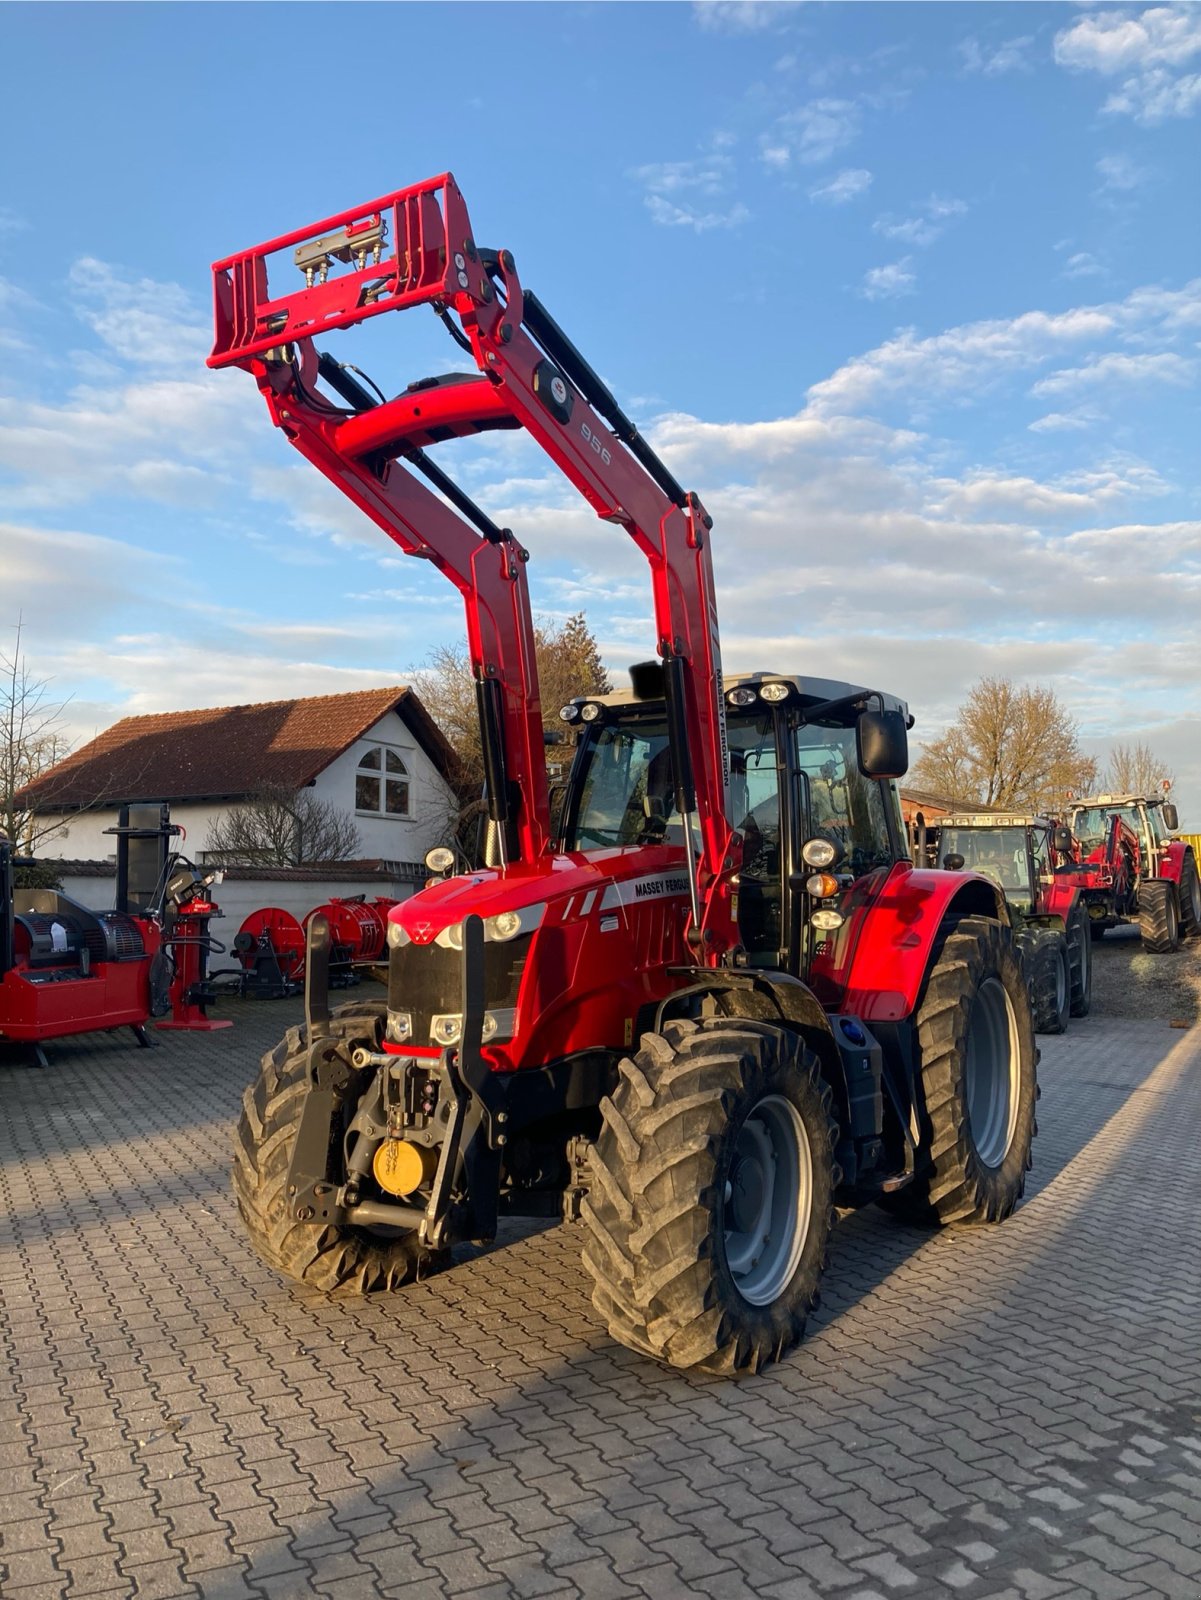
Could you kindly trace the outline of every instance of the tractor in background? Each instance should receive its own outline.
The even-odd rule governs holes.
[[[1056,857],[1071,849],[1069,831],[1047,817],[990,813],[966,813],[944,816],[938,822],[938,848],[944,869],[974,871],[991,879],[1003,891],[1016,929],[1015,937],[1029,984],[1036,1032],[1058,1035],[1066,1029],[1069,1017],[1087,1016],[1091,1005],[1092,957],[1088,913],[1078,887],[1056,869]]]
[[[1077,888],[1086,906],[1093,938],[1101,938],[1108,929],[1137,920],[1144,949],[1152,953],[1171,953],[1179,948],[1182,937],[1201,938],[1201,884],[1192,845],[1172,836],[1179,827],[1177,810],[1164,791],[1163,795],[1105,794],[1074,801],[1067,816],[1074,842],[1061,870],[1065,880]]]
[[[836,1207],[876,1202],[933,1223],[999,1223],[1021,1198],[1035,1133],[1036,1059],[1029,1001],[1001,889],[977,874],[913,870],[893,782],[907,770],[908,708],[895,694],[785,671],[723,676],[712,566],[713,520],[629,420],[606,385],[519,275],[512,254],[479,246],[454,178],[445,174],[216,262],[214,367],[246,370],[283,435],[406,553],[432,563],[463,595],[487,783],[488,865],[436,881],[388,913],[388,1001],[329,1009],[330,924],[314,916],[306,948],[306,1022],[266,1055],[245,1095],[234,1147],[234,1190],[250,1241],[273,1270],[331,1294],[395,1288],[445,1263],[455,1244],[494,1238],[501,1214],[579,1219],[595,1305],[615,1339],[662,1362],[720,1373],[756,1370],[794,1346],[817,1299]],[[629,692],[573,700],[560,714],[577,741],[566,797],[552,824],[527,572],[529,551],[448,475],[431,452],[492,429],[522,429],[650,569],[657,658],[632,669]],[[363,378],[361,337],[348,367],[331,349],[342,331],[411,307],[432,308],[473,368],[385,389]],[[568,278],[590,286],[606,256],[591,251]]]

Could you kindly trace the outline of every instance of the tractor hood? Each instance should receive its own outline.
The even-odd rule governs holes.
[[[484,868],[436,883],[392,908],[388,920],[398,924],[415,944],[431,944],[444,929],[456,925],[473,913],[485,918],[507,912],[515,912],[628,883],[639,899],[688,894],[685,855],[679,847],[658,845],[622,847],[549,856],[532,863],[518,863],[505,868]],[[618,888],[618,899],[625,899]]]

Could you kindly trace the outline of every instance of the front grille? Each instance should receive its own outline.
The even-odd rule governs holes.
[[[463,1011],[463,954],[444,945],[408,943],[390,951],[388,1003],[390,1011],[409,1013],[412,1020],[411,1043],[424,1046],[430,1044],[432,1016]],[[528,934],[506,942],[487,942],[484,946],[484,1010],[513,1008],[534,934]]]

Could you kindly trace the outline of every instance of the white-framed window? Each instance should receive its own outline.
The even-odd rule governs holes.
[[[411,782],[408,768],[399,754],[387,746],[377,745],[364,752],[358,764],[355,775],[355,809],[357,813],[397,817],[411,817]]]

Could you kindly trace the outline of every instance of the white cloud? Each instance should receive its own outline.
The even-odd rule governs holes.
[[[788,20],[789,14],[795,9],[800,0],[693,0],[693,17],[703,31],[722,33],[741,33],[760,32],[777,27]]]
[[[1055,36],[1055,61],[1074,71],[1094,71],[1106,77],[1128,74],[1101,108],[1107,113],[1129,115],[1142,124],[1154,124],[1172,117],[1189,116],[1201,103],[1201,73],[1185,73],[1180,70],[1201,52],[1201,8],[1194,5],[1165,5],[1148,8],[1137,16],[1122,10],[1099,11],[1081,18]]]
[[[964,201],[955,198],[933,195],[916,207],[910,216],[901,219],[886,213],[873,222],[873,230],[884,237],[919,247],[926,247],[940,237],[950,219],[963,215],[969,209]]]
[[[865,193],[870,188],[872,181],[872,173],[865,169],[844,169],[828,182],[822,185],[811,188],[808,192],[811,199],[838,205],[844,204]]]
[[[1009,319],[991,319],[959,325],[924,338],[907,329],[878,347],[851,360],[809,389],[809,408],[821,415],[860,412],[900,395],[932,404],[949,396],[986,394],[1008,375],[1037,368],[1067,351],[1085,349],[1105,340],[1163,344],[1201,328],[1201,278],[1177,289],[1149,286],[1133,291],[1125,300],[1073,308],[1060,312],[1029,311]]]
[[[1057,370],[1034,384],[1030,393],[1037,395],[1055,395],[1085,390],[1103,389],[1115,383],[1136,383],[1151,382],[1185,386],[1192,382],[1196,371],[1195,365],[1173,351],[1136,354],[1113,352],[1093,357],[1076,367]]]
[[[721,147],[690,160],[646,164],[633,170],[631,174],[645,189],[644,202],[653,220],[660,225],[690,227],[699,233],[718,228],[735,228],[750,218],[750,211],[741,201],[725,208],[696,203],[699,196],[703,202],[721,196],[731,187],[735,164],[725,148],[729,141],[721,140]]]
[[[897,298],[914,292],[917,277],[910,271],[911,257],[905,257],[895,262],[870,269],[864,275],[860,292],[866,299],[873,300]]]
[[[1093,276],[1104,275],[1107,269],[1089,252],[1077,252],[1068,258],[1062,269],[1062,276],[1071,279]]]
[[[1123,192],[1134,191],[1142,186],[1150,175],[1147,169],[1140,167],[1129,154],[1119,152],[1106,155],[1097,160],[1096,168],[1105,189]]]
[[[815,165],[823,163],[839,150],[852,142],[860,130],[861,118],[859,103],[854,100],[827,97],[811,101],[785,114],[776,120],[770,133],[764,135],[760,142],[761,159],[774,170],[786,170],[795,165]]]
[[[1022,36],[1013,38],[995,46],[983,44],[976,37],[972,36],[961,41],[958,48],[965,72],[982,73],[989,76],[995,76],[1014,71],[1031,71],[1032,67],[1028,52],[1034,41],[1033,36]]]
[[[1066,413],[1054,412],[1045,415],[1028,424],[1028,430],[1038,433],[1085,431],[1098,420],[1098,415],[1082,407]]]
[[[690,206],[673,202],[660,195],[652,194],[645,197],[645,203],[653,221],[660,225],[689,227],[700,234],[711,230],[737,227],[749,219],[751,214],[748,208],[740,201],[725,211],[700,211]]]

